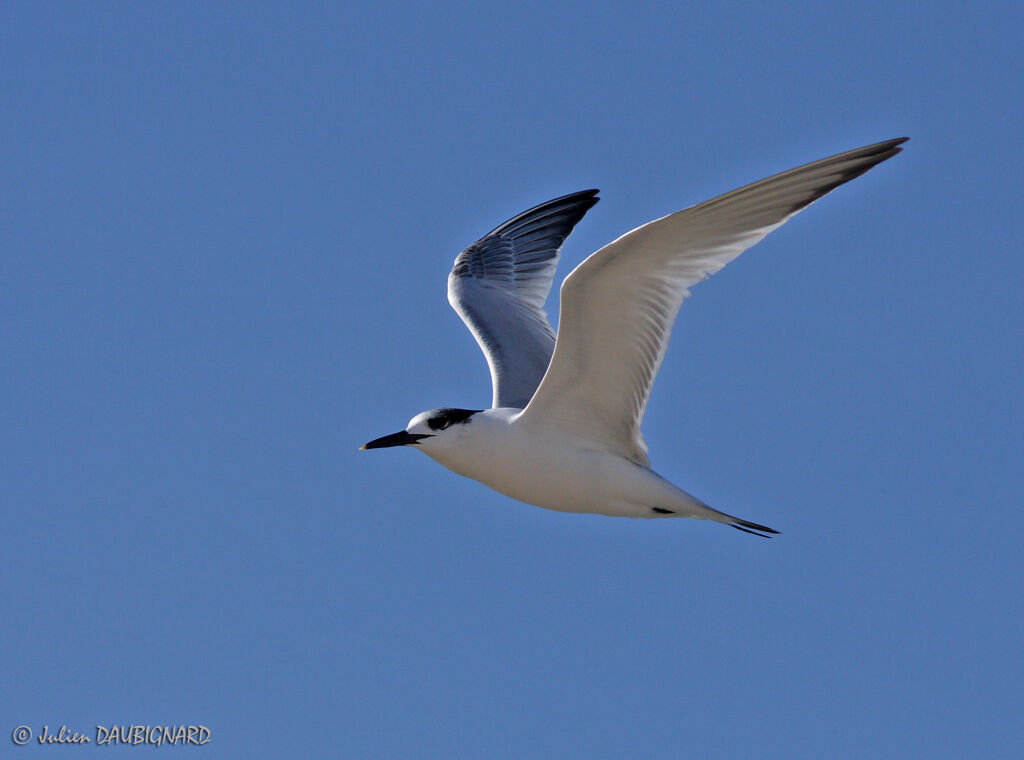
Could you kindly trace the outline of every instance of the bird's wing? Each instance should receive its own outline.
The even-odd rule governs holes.
[[[532,208],[505,222],[459,254],[448,277],[448,300],[473,335],[486,357],[492,378],[494,407],[524,408],[532,396],[549,364],[556,339],[543,308],[550,289],[561,246],[575,225],[598,200],[596,190],[586,190],[561,197]]]
[[[636,228],[591,255],[566,278],[562,285],[559,330],[553,357],[538,389],[519,419],[519,424],[559,430],[594,448],[612,451],[646,467],[648,461],[640,427],[652,382],[663,358],[674,319],[689,287],[714,273],[813,201],[899,152],[904,137],[846,152],[784,172]]]

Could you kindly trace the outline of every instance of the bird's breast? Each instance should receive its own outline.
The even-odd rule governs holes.
[[[574,512],[595,512],[609,514],[633,514],[636,487],[650,476],[648,471],[615,454],[582,448],[574,441],[536,435],[512,425],[479,425],[475,431],[471,423],[457,442],[441,450],[422,449],[432,458],[454,472],[477,481],[514,499],[552,510]]]

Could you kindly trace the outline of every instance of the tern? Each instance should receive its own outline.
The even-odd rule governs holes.
[[[717,271],[817,199],[900,152],[904,137],[845,152],[775,175],[633,229],[589,256],[566,277],[560,289],[560,317],[557,338],[543,310],[563,242],[588,210],[598,202],[597,190],[587,190],[556,198],[513,217],[458,254],[448,278],[448,300],[472,333],[489,365],[493,391],[492,409],[437,408],[415,415],[403,431],[372,440],[361,449],[412,446],[449,469],[519,501],[556,511],[642,518],[684,517],[711,520],[766,537],[779,531],[714,509],[652,471],[640,427],[652,384],[666,350],[671,328],[689,288]]]

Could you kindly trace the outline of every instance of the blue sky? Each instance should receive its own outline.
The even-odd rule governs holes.
[[[0,283],[0,501],[4,530],[0,577],[0,714],[5,756],[32,758],[60,750],[6,744],[17,725],[94,731],[115,724],[204,724],[212,733],[208,757],[1019,757],[1024,743],[1021,475],[1024,365],[1020,215],[1023,14],[1019,3],[781,3],[506,4],[280,3],[14,3],[0,8]],[[603,197],[566,243],[557,281],[590,252],[636,225],[762,177],[842,150],[907,134],[906,152],[821,201],[702,285],[683,307],[643,425],[655,469],[716,507],[784,531],[770,542],[698,521],[636,521],[553,513],[515,503],[406,450],[357,452],[363,441],[400,429],[423,408],[487,406],[491,394],[483,357],[445,300],[445,274],[460,249],[509,216],[556,195],[598,186]],[[91,745],[66,752],[106,758],[115,749]]]

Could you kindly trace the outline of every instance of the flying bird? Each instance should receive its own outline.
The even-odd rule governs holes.
[[[561,287],[559,329],[556,337],[544,310],[562,244],[587,211],[598,202],[597,190],[585,190],[548,201],[511,218],[458,254],[448,278],[448,300],[473,334],[489,365],[493,388],[492,409],[438,408],[415,415],[403,431],[372,440],[361,449],[413,446],[449,469],[519,501],[556,511],[646,518],[683,517],[712,520],[764,537],[779,531],[715,510],[651,470],[640,426],[653,381],[664,355],[673,322],[691,286],[710,276],[815,200],[900,152],[905,138],[897,138],[843,153],[789,170],[640,226],[593,253],[566,277]]]

